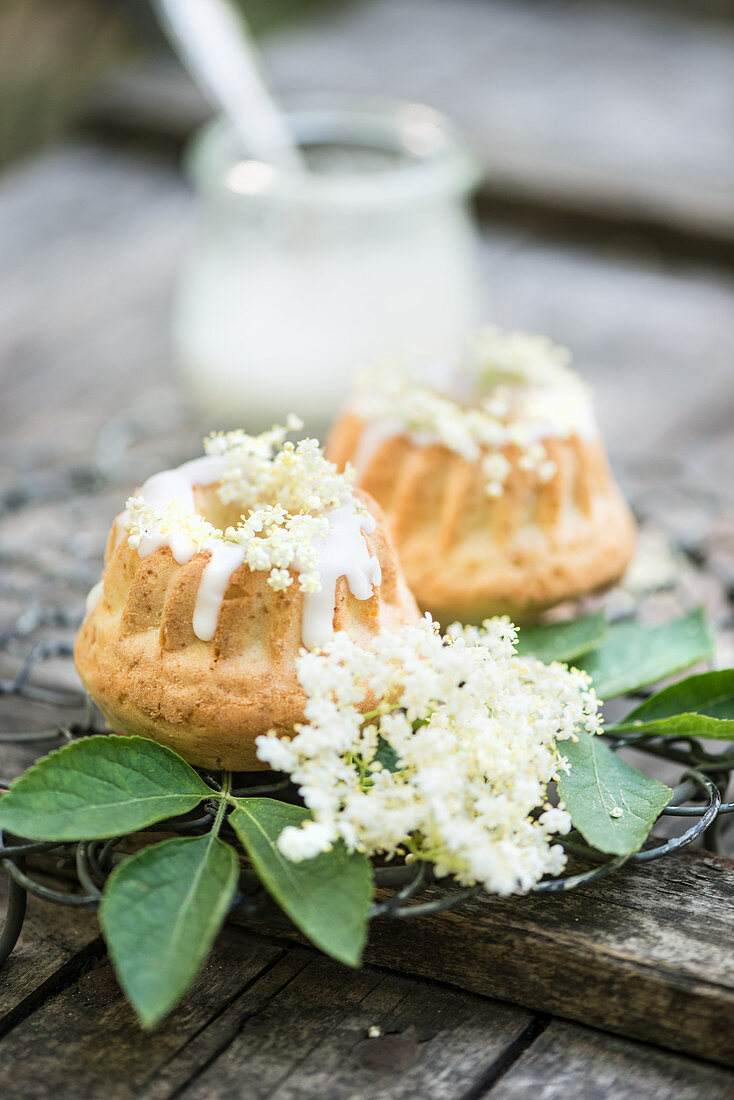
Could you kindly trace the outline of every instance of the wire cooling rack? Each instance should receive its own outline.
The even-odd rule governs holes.
[[[9,625],[0,630],[0,699],[8,703],[0,727],[0,790],[10,784],[2,769],[22,770],[37,755],[73,739],[99,732],[96,713],[83,694],[66,674],[71,668],[73,635],[80,620],[84,594],[97,579],[107,521],[125,494],[152,469],[181,460],[191,449],[191,429],[174,409],[163,436],[159,415],[152,425],[144,403],[142,414],[124,414],[108,422],[91,445],[85,442],[81,459],[72,452],[58,453],[50,441],[46,452],[23,455],[18,480],[0,490],[0,609]],[[650,839],[644,849],[630,856],[608,858],[589,848],[577,837],[558,838],[582,870],[538,883],[531,893],[544,894],[568,891],[618,871],[624,865],[654,861],[697,842],[713,852],[723,851],[726,826],[734,821],[734,803],[724,801],[734,764],[734,749],[713,753],[696,739],[627,739],[623,742],[676,768],[677,784],[659,823],[678,820],[682,831],[671,839]],[[662,582],[669,614],[715,591],[717,628],[731,633],[733,625],[734,564],[710,554],[706,533],[722,508],[733,506],[721,493],[685,485],[685,471],[637,465],[625,484],[639,518],[659,529],[662,509],[664,534],[679,562],[678,590],[671,592],[671,581]],[[10,955],[22,930],[28,893],[65,906],[97,908],[106,879],[130,846],[130,837],[71,844],[33,842],[0,834],[0,864],[8,878],[8,898],[0,933],[0,964]],[[374,865],[378,896],[370,916],[403,919],[426,916],[460,905],[483,888],[452,886],[441,878],[439,891],[428,889],[437,881],[429,863],[395,863]],[[289,924],[270,900],[253,871],[244,868],[232,908],[240,913],[273,924]],[[288,780],[267,772],[238,776],[234,794],[272,795],[290,801],[296,796]],[[153,826],[155,833],[197,835],[209,828],[215,810],[204,805],[203,811]],[[633,599],[644,615],[648,601],[658,599],[659,580]],[[71,511],[76,541],[70,556],[67,536]],[[631,611],[631,596],[626,595],[613,611]],[[68,889],[48,886],[50,869],[53,881],[63,880]],[[38,529],[40,516],[45,538],[26,537]],[[677,531],[668,519],[684,517]]]
[[[707,849],[719,851],[725,816],[734,813],[734,802],[722,801],[734,767],[734,756],[711,753],[695,739],[683,738],[672,741],[649,738],[635,742],[636,747],[681,767],[681,780],[662,816],[688,819],[692,822],[679,836],[663,841],[654,840],[633,855],[607,858],[574,838],[558,838],[571,856],[592,867],[579,872],[541,881],[529,892],[543,894],[567,891],[609,875],[626,864],[645,863],[662,858],[701,839]],[[38,842],[0,835],[0,862],[8,877],[8,899],[0,943],[0,965],[10,955],[22,931],[28,893],[64,906],[94,908],[99,905],[106,878],[124,856],[125,837],[73,843]],[[11,682],[0,682],[1,693],[52,707],[57,714],[60,708],[85,709],[84,720],[60,724],[54,728],[0,734],[0,744],[26,746],[42,742],[57,747],[71,740],[104,731],[96,725],[95,710],[82,693],[60,688],[37,674],[51,660],[72,658],[69,643],[47,644],[34,647]],[[447,886],[443,878],[440,896],[419,900],[435,879],[431,865],[421,861],[374,866],[377,890],[391,893],[372,904],[371,917],[402,919],[431,915],[456,906],[482,892],[482,887]],[[287,918],[274,907],[254,872],[243,868],[231,910],[271,924],[289,924]],[[274,796],[292,801],[295,792],[288,779],[273,773],[240,774],[233,795]],[[145,831],[182,835],[198,835],[210,829],[217,808],[204,804],[204,811],[158,824]],[[27,862],[43,853],[52,858],[56,873],[70,880],[68,891],[53,888],[30,872]],[[8,780],[0,779],[0,789],[9,786]]]

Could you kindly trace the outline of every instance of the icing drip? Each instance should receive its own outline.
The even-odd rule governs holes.
[[[172,501],[176,501],[189,512],[195,512],[194,487],[212,484],[221,480],[227,465],[226,460],[221,456],[206,455],[197,459],[184,463],[180,467],[153,475],[143,484],[140,494],[148,504],[158,508],[163,508]]]
[[[317,545],[321,588],[318,592],[305,592],[303,599],[302,640],[307,649],[323,645],[332,638],[338,578],[346,576],[351,593],[359,600],[369,599],[381,581],[381,570],[378,560],[370,555],[364,536],[375,529],[376,523],[370,513],[358,512],[351,502],[324,513],[330,524],[328,532]],[[246,560],[245,550],[236,543],[213,538],[200,547],[185,532],[173,531],[166,534],[152,529],[139,540],[138,553],[142,559],[167,545],[179,565],[187,564],[199,551],[210,554],[201,577],[193,617],[193,631],[202,641],[211,641],[215,634],[220,608],[233,574]],[[194,489],[198,486],[210,485],[220,480],[226,468],[226,459],[220,456],[206,456],[184,464],[179,468],[154,475],[144,483],[138,495],[149,505],[162,510],[172,502],[178,503],[188,512],[195,513]],[[306,564],[295,561],[298,571],[306,571]]]
[[[352,462],[358,478],[364,475],[373,458],[382,445],[392,438],[408,434],[408,430],[397,420],[365,420],[364,424]]]
[[[381,421],[368,419],[364,421],[364,427],[360,436],[355,455],[351,461],[357,475],[358,480],[362,478],[374,457],[383,444],[394,438],[405,437],[418,447],[429,447],[437,444],[446,446],[438,434],[425,430],[415,430],[402,425],[398,419]],[[359,408],[354,410],[357,416],[361,415]]]
[[[194,488],[219,482],[226,468],[226,461],[222,456],[205,456],[189,461],[174,469],[163,471],[148,478],[141,488],[139,494],[147,504],[162,510],[170,503],[175,501],[191,514],[195,511]],[[193,542],[183,534],[173,533],[165,537],[156,537],[154,533],[141,540],[138,553],[143,557],[168,544],[178,564],[186,564],[198,552]],[[115,538],[114,549],[126,538],[125,525],[129,514],[126,510],[117,519],[114,526]]]
[[[363,420],[364,426],[351,462],[359,480],[363,477],[371,461],[383,444],[393,438],[403,436],[417,446],[426,447],[438,444],[453,449],[450,444],[438,431],[411,428],[396,418],[375,419],[371,411],[358,401],[348,407],[356,416]],[[549,421],[538,420],[521,426],[512,431],[512,422],[508,434],[514,434],[521,445],[530,445],[559,437],[558,429]],[[592,442],[599,438],[598,426],[593,416],[587,418],[579,421],[574,432],[581,440]]]
[[[194,488],[199,485],[211,484],[221,478],[225,468],[225,461],[219,456],[205,456],[186,463],[176,469],[164,471],[149,478],[142,487],[139,495],[151,506],[162,509],[172,502],[178,503],[189,512],[195,512]],[[139,557],[144,558],[167,545],[177,563],[183,565],[190,561],[198,552],[195,542],[183,532],[172,531],[164,535],[153,529],[141,539],[138,548]],[[206,549],[221,545],[212,541]],[[207,622],[206,614],[202,611],[202,621]],[[204,640],[209,640],[213,635],[213,631]]]
[[[213,639],[216,629],[220,608],[232,576],[245,560],[245,552],[243,548],[233,543],[228,543],[213,539],[202,548],[209,551],[211,555],[203,571],[197,596],[193,618],[193,627],[195,635],[202,640],[209,641]]]
[[[570,367],[570,356],[566,349],[554,346],[547,338],[519,333],[504,333],[491,326],[478,334],[462,357],[454,363],[386,364],[361,379],[349,407],[365,424],[352,461],[359,477],[363,476],[383,442],[400,434],[419,447],[441,444],[470,463],[480,462],[488,496],[500,496],[510,468],[504,452],[509,446],[518,449],[521,469],[534,471],[542,484],[554,477],[557,468],[545,443],[553,439],[594,441],[599,436],[588,389]]]
[[[90,614],[98,604],[103,592],[103,580],[99,580],[90,590],[86,598],[86,614]]]
[[[325,645],[333,636],[333,623],[336,604],[336,586],[340,576],[346,576],[350,590],[357,600],[368,600],[381,582],[381,568],[377,558],[370,556],[363,532],[373,532],[377,523],[370,514],[357,512],[352,505],[347,504],[325,513],[331,525],[330,530],[318,548],[321,560],[319,567],[321,591],[304,594],[302,629],[303,646],[310,649]]]

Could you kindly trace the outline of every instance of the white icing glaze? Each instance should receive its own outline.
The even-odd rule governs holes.
[[[333,624],[336,602],[336,588],[339,577],[346,576],[352,594],[359,600],[369,599],[381,581],[380,561],[370,555],[363,533],[374,531],[376,524],[370,513],[359,513],[350,502],[326,513],[331,527],[319,545],[321,589],[318,593],[304,593],[302,627],[302,643],[308,648],[324,645],[334,634]],[[212,538],[199,550],[193,540],[183,532],[161,533],[153,529],[140,540],[137,553],[143,558],[168,545],[177,563],[186,565],[199,551],[210,554],[201,577],[193,617],[193,629],[196,636],[205,642],[213,639],[223,598],[233,574],[245,562],[245,550],[237,544]],[[195,512],[194,488],[220,481],[226,469],[226,459],[220,456],[206,456],[183,464],[180,468],[154,475],[144,483],[138,495],[154,508],[165,509],[173,500],[189,512]],[[118,526],[118,536],[124,525],[124,520]]]
[[[396,418],[375,419],[367,418],[353,457],[351,461],[360,480],[378,449],[387,441],[398,436],[404,436],[417,446],[426,447],[438,444],[448,446],[438,433],[425,429],[419,430],[413,429],[403,424]],[[548,421],[537,420],[521,425],[522,439],[525,444],[542,443],[548,439],[559,438],[558,428]],[[579,420],[573,433],[569,432],[568,436],[575,433],[581,440],[592,441],[599,437],[599,427],[592,414],[587,417]],[[364,418],[366,412],[357,403],[352,410],[359,417]],[[513,426],[511,421],[508,428]]]
[[[189,512],[195,512],[194,487],[212,484],[220,481],[226,469],[226,460],[223,456],[207,455],[185,463],[179,467],[153,475],[144,484],[139,493],[149,505],[162,509],[172,501],[178,502]]]
[[[372,459],[383,444],[392,438],[403,435],[411,437],[411,432],[398,421],[399,420],[367,420],[361,433],[355,453],[351,461],[359,480],[363,477]]]
[[[196,486],[208,485],[220,480],[226,467],[225,460],[219,456],[205,456],[188,462],[177,468],[154,475],[145,482],[139,493],[146,503],[162,510],[171,502],[176,501],[188,512],[195,512],[194,490]],[[194,633],[203,640],[212,640],[219,608],[231,574],[244,559],[244,555],[240,550],[237,563],[230,568],[222,582],[222,557],[217,550],[226,545],[213,540],[204,547],[212,553],[204,572],[197,597],[194,615]],[[167,545],[178,564],[186,564],[199,552],[195,542],[183,532],[172,531],[165,535],[153,529],[140,540],[138,552],[141,559]],[[213,626],[211,622],[213,605],[215,609]],[[217,591],[222,590],[217,602]]]
[[[564,439],[570,438],[574,435],[585,441],[591,441],[599,437],[599,429],[593,417],[589,417],[578,422],[573,431],[569,431],[564,435],[548,421],[533,421],[522,427],[522,440],[525,445],[530,445],[536,443],[543,443],[548,440],[560,438]]]
[[[331,528],[318,548],[321,559],[319,569],[321,588],[318,592],[304,594],[302,629],[302,638],[305,648],[312,649],[326,644],[333,635],[333,625],[336,603],[336,589],[338,578],[346,576],[351,593],[359,600],[369,599],[381,582],[381,568],[377,558],[370,556],[363,532],[371,533],[375,529],[376,521],[369,513],[359,513],[350,503],[326,512]]]
[[[86,598],[86,615],[91,614],[99,602],[103,592],[103,580],[99,580],[90,590]]]
[[[206,543],[203,549],[209,551],[210,557],[203,571],[198,591],[193,618],[193,627],[195,635],[202,640],[209,641],[213,639],[223,598],[232,576],[245,560],[245,553],[243,548],[235,544],[213,539]]]
[[[467,366],[462,364],[457,365],[444,361],[439,361],[421,366],[419,375],[415,378],[414,383],[432,390],[464,407],[468,407],[476,404],[480,395],[477,391],[477,380],[475,372]]]
[[[195,512],[194,489],[199,486],[214,484],[220,480],[226,468],[226,461],[222,456],[205,456],[189,461],[174,469],[163,471],[148,478],[137,494],[153,507],[162,509],[175,500],[188,512]],[[167,544],[178,564],[185,564],[196,554],[196,547],[190,539],[178,532],[164,538],[157,537],[154,533],[140,541],[139,553],[142,558]],[[129,514],[125,510],[116,520],[114,526],[114,550],[125,540],[125,525]]]
[[[391,439],[401,436],[406,438],[417,447],[427,447],[437,445],[452,447],[436,433],[426,429],[418,430],[410,428],[395,418],[374,419],[368,418],[363,421],[364,425],[351,461],[357,476],[357,483],[361,484],[371,462],[381,447]],[[529,446],[559,437],[558,428],[548,421],[537,420],[524,424],[517,430],[523,446]],[[574,434],[584,442],[593,442],[599,438],[599,428],[591,413],[588,417],[579,420],[573,433],[569,432],[566,438]],[[357,416],[364,417],[364,410],[357,404],[353,410]],[[509,427],[511,432],[513,426],[511,421]],[[490,450],[485,447],[481,450]]]
[[[541,338],[491,330],[484,334],[484,342],[468,361],[454,364],[439,361],[422,364],[419,370],[384,370],[362,380],[348,408],[365,422],[352,459],[359,481],[363,478],[373,458],[387,440],[403,435],[419,448],[441,444],[472,462],[514,443],[524,452],[555,439],[597,440],[599,434],[588,390],[566,364],[568,353]],[[533,465],[537,465],[537,455],[527,456]],[[492,370],[493,356],[498,359]]]

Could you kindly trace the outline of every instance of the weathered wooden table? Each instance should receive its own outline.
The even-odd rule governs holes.
[[[734,862],[725,856],[689,851],[661,862],[629,869],[565,896],[502,900],[478,897],[460,909],[422,920],[374,922],[364,970],[356,973],[326,959],[287,933],[256,925],[228,924],[205,971],[180,1007],[151,1034],[140,1031],[115,982],[94,915],[32,900],[20,945],[0,974],[0,1096],[16,1098],[237,1097],[447,1097],[538,1098],[730,1098],[734,1090],[734,908]],[[0,640],[4,640],[0,680],[13,676],[34,644],[71,638],[82,594],[97,579],[107,526],[121,501],[146,474],[196,453],[204,429],[180,396],[168,344],[168,301],[193,201],[172,164],[158,156],[82,141],[24,165],[0,181]],[[578,366],[593,382],[612,457],[646,527],[640,574],[659,574],[614,596],[616,610],[628,610],[644,590],[643,614],[652,619],[703,601],[720,629],[719,662],[734,663],[730,593],[734,588],[733,279],[723,269],[553,243],[533,231],[488,225],[484,244],[488,312],[501,323],[548,331],[576,349]],[[0,697],[0,732],[48,728],[60,713],[41,701]],[[9,779],[55,742],[0,745],[0,777]],[[68,659],[44,668],[61,685],[75,683]]]

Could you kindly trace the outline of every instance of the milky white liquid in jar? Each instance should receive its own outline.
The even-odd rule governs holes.
[[[417,105],[398,105],[378,112],[360,107],[299,108],[288,113],[292,130],[303,143],[313,170],[304,175],[281,173],[265,164],[244,158],[231,131],[221,122],[204,133],[194,151],[193,170],[201,195],[198,227],[180,283],[174,314],[174,335],[179,364],[188,390],[200,408],[223,424],[241,424],[250,430],[279,421],[291,410],[306,419],[311,430],[327,424],[349,390],[355,371],[381,358],[405,353],[435,357],[454,356],[477,316],[476,234],[467,209],[467,194],[476,181],[476,163],[439,114]]]

